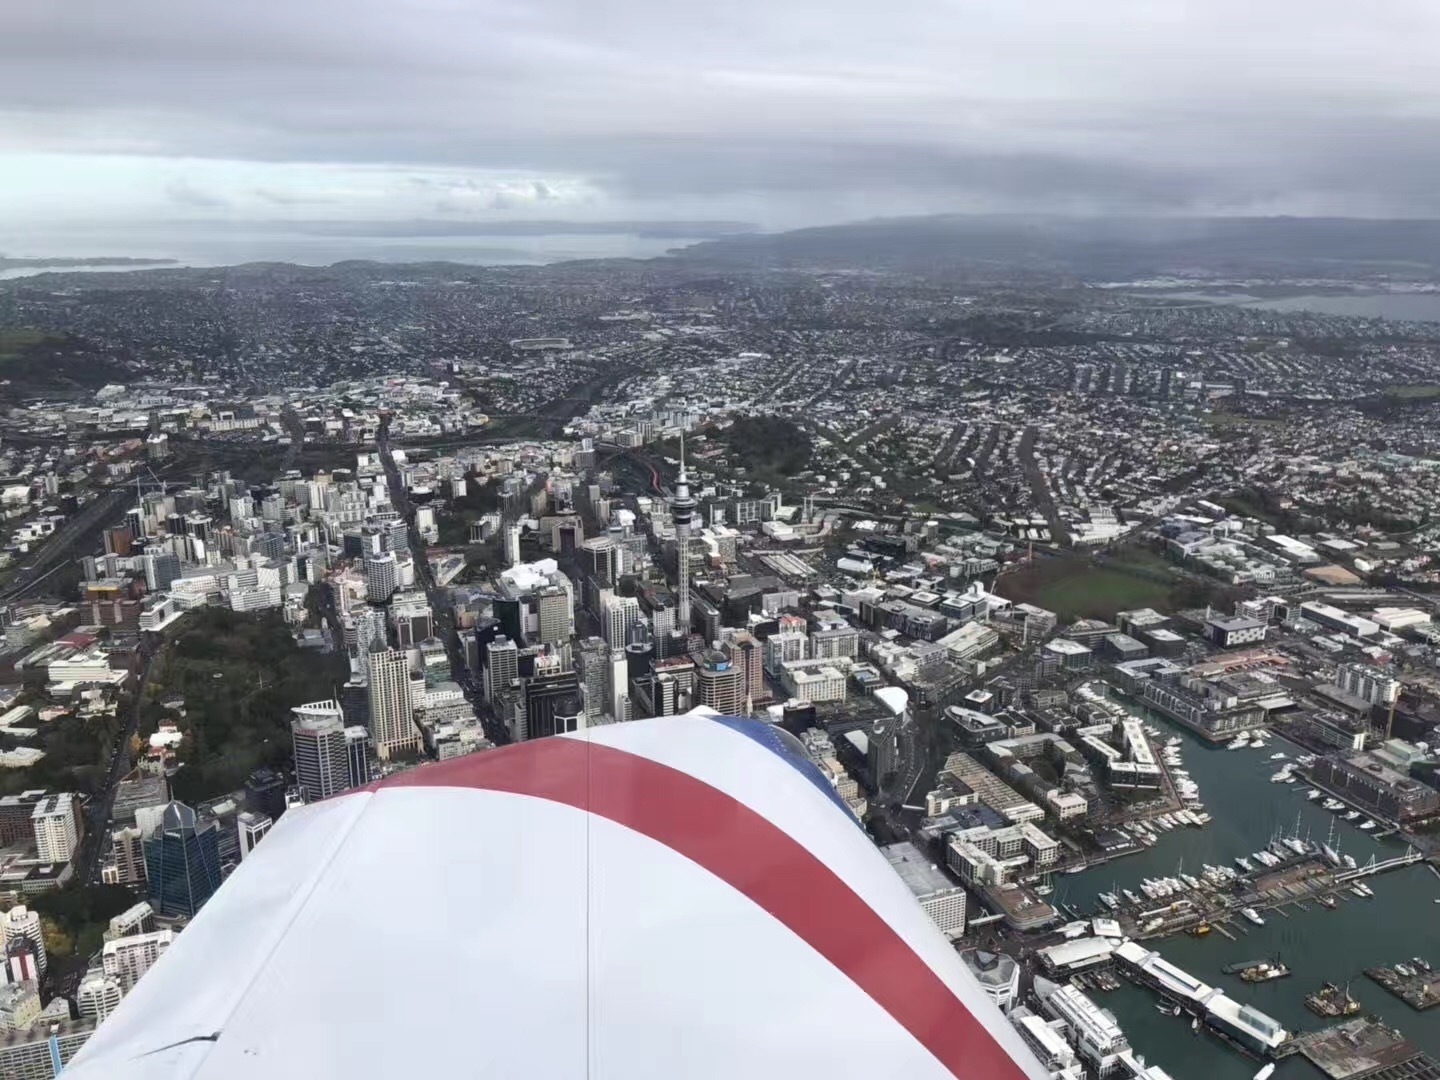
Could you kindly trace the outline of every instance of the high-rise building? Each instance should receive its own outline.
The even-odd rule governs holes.
[[[285,779],[272,769],[262,767],[254,771],[247,779],[245,785],[245,799],[247,808],[255,812],[264,814],[277,821],[285,810]]]
[[[697,502],[690,495],[684,457],[684,439],[682,431],[680,442],[680,461],[675,491],[671,499],[671,511],[676,533],[678,582],[676,623],[682,631],[688,631],[691,624],[689,565],[689,542],[691,525]]]
[[[747,711],[751,711],[756,702],[767,701],[771,698],[764,676],[763,649],[758,640],[748,632],[743,631],[733,635],[726,643],[725,650],[734,664],[742,668]]]
[[[267,815],[244,811],[237,816],[237,828],[240,856],[243,861],[273,826],[273,820]]]
[[[160,824],[144,841],[149,901],[158,915],[193,917],[220,885],[221,878],[218,827],[214,821],[201,822],[192,808],[173,800],[164,810]]]
[[[744,714],[746,694],[745,673],[744,668],[733,663],[725,653],[712,649],[707,649],[699,656],[697,696],[698,704],[714,709],[723,715],[739,716]]]
[[[47,966],[47,957],[39,913],[28,909],[23,905],[17,905],[4,914],[0,929],[3,933],[3,942],[7,956],[12,946],[19,942],[24,942],[33,955],[36,969],[42,976]]]
[[[11,844],[21,839],[35,836],[32,818],[35,807],[47,795],[43,788],[29,791],[19,794],[0,797],[0,844]]]
[[[98,1024],[105,1019],[118,1007],[124,992],[118,980],[101,972],[91,971],[81,982],[76,994],[76,1004],[81,1018]]]
[[[640,620],[640,610],[638,602],[635,598],[614,596],[608,601],[602,613],[602,623],[606,642],[612,648],[623,648],[626,643],[626,635],[633,624]]]
[[[147,550],[143,558],[147,587],[152,592],[164,591],[181,576],[181,566],[179,558],[171,552],[163,548],[153,548]]]
[[[520,525],[511,523],[504,526],[503,535],[504,560],[507,568],[519,565],[521,561],[520,544]]]
[[[380,760],[388,760],[395,752],[419,750],[420,734],[414,722],[409,665],[406,653],[397,649],[371,653],[369,685],[370,731]]]
[[[584,727],[583,707],[580,703],[580,689],[578,677],[574,671],[564,669],[556,660],[545,664],[542,659],[537,661],[536,674],[526,681],[525,691],[526,728],[525,737],[531,739],[580,730]]]
[[[506,690],[519,677],[518,666],[518,647],[516,642],[504,636],[500,636],[491,642],[485,653],[485,669],[484,676],[486,699],[493,705],[502,691]]]
[[[129,993],[140,979],[170,946],[174,939],[174,931],[166,928],[151,933],[128,936],[111,940],[103,945],[102,960],[104,973],[117,980],[125,993]]]
[[[398,583],[398,569],[394,553],[389,551],[366,556],[364,562],[368,602],[376,604],[388,602],[394,593]]]
[[[349,788],[357,788],[369,783],[371,778],[369,756],[370,732],[365,726],[353,725],[344,729],[347,760]]]
[[[145,867],[143,849],[143,834],[141,829],[135,826],[127,826],[111,831],[113,878],[113,884],[137,884],[145,881]]]
[[[535,595],[538,627],[538,639],[542,644],[555,645],[568,641],[573,623],[573,616],[570,593],[557,585],[540,589]]]
[[[610,650],[602,638],[592,637],[580,642],[578,651],[579,671],[584,709],[588,723],[595,723],[610,710],[606,692],[606,671]]]
[[[292,734],[295,780],[305,790],[308,802],[322,800],[349,788],[349,771],[345,740],[345,723],[342,707],[333,698],[292,708]]]
[[[69,862],[79,841],[79,834],[75,812],[75,797],[67,793],[46,796],[35,805],[31,818],[34,830],[38,858],[43,862],[53,864],[63,864]]]

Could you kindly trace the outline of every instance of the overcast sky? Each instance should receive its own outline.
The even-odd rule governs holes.
[[[1440,216],[1440,4],[1433,0],[795,0],[143,0],[3,0],[0,5],[0,224],[157,219],[734,218],[776,227],[926,211],[1325,213],[1394,216]]]

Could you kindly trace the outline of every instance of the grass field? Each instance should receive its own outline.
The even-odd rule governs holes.
[[[1387,387],[1384,393],[1385,397],[1401,400],[1425,400],[1440,397],[1440,385],[1434,384],[1403,384]]]
[[[24,329],[0,330],[0,361],[7,361],[15,358],[23,348],[36,344],[45,339],[47,335],[40,331]]]
[[[1168,610],[1179,581],[1166,582],[1150,576],[1166,570],[1168,564],[1160,557],[1141,550],[1130,550],[1114,559],[1099,563],[1080,558],[1049,559],[1000,579],[996,588],[999,595],[1016,602],[1029,602],[1051,611],[1067,622],[1079,617],[1110,618],[1118,611],[1147,606]]]

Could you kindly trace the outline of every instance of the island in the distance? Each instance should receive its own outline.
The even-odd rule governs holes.
[[[0,270],[43,267],[70,268],[84,266],[159,266],[174,265],[178,260],[167,258],[104,257],[11,257],[0,255]]]

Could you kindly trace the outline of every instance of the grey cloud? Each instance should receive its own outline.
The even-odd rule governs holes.
[[[1263,207],[1308,212],[1440,213],[1432,179],[1440,162],[1440,69],[1430,54],[1440,33],[1440,7],[1431,0],[1388,0],[1385,20],[1342,0],[1202,0],[996,3],[992,0],[900,0],[881,6],[867,0],[744,0],[672,10],[656,0],[540,0],[530,5],[488,0],[263,0],[220,6],[177,0],[0,4],[0,64],[8,73],[0,141],[88,151],[93,136],[159,156],[511,171],[529,191],[411,177],[400,185],[435,192],[435,213],[460,214],[558,205],[559,178],[583,182],[626,212],[754,212],[782,224],[830,213],[971,209],[1185,212]],[[289,194],[265,188],[260,200],[283,206]],[[197,204],[180,184],[176,204]]]
[[[166,195],[171,202],[183,207],[215,209],[227,206],[229,201],[220,196],[196,187],[183,180],[175,180],[166,186]]]

